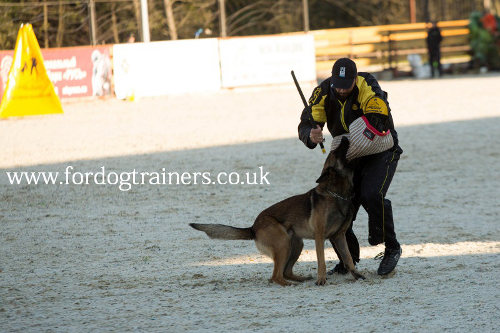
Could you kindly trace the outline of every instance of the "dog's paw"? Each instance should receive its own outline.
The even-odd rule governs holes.
[[[284,278],[288,280],[299,282],[303,282],[308,280],[312,280],[313,279],[312,275],[304,276],[300,276],[292,274],[287,274],[283,276],[285,277]]]
[[[270,281],[268,282],[272,283],[276,283],[282,286],[290,286],[294,284],[282,278],[272,278],[268,280]]]
[[[322,286],[326,284],[326,277],[322,277],[324,278],[318,278],[315,284],[319,286]]]
[[[366,279],[365,276],[356,271],[352,271],[354,272],[351,272],[355,279],[357,280],[362,279],[360,280],[364,280]]]

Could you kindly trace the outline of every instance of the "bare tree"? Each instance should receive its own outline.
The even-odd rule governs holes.
[[[174,15],[173,10],[173,4],[177,1],[173,0],[164,0],[165,11],[166,15],[168,28],[170,37],[173,40],[177,40],[178,38]]]
[[[64,20],[64,5],[62,0],[59,0],[58,9],[59,7],[58,14],[58,23],[57,32],[56,43],[56,47],[61,47],[62,45],[64,35],[65,31]]]
[[[116,5],[113,1],[111,4],[111,13],[112,29],[114,41],[115,43],[119,43],[120,42],[118,30],[116,12]]]
[[[139,28],[139,31],[142,37],[142,31],[141,16],[140,5],[139,0],[133,0],[134,10],[137,27]]]

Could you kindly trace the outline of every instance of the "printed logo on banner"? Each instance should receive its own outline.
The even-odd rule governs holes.
[[[95,47],[78,47],[51,49],[43,49],[42,53],[47,74],[50,80],[53,84],[57,95],[61,98],[97,96],[106,96],[111,94],[111,80],[112,78],[110,54],[109,47],[103,46]],[[8,73],[12,64],[14,51],[0,51],[0,101],[6,86]],[[26,65],[27,70],[30,72],[32,63]]]
[[[111,94],[111,62],[109,58],[109,50],[105,47],[98,47],[94,48],[88,47],[81,47],[77,48],[52,50],[45,50],[44,55],[45,61],[49,77],[56,87],[59,96],[63,98],[70,97],[97,96],[105,96]]]

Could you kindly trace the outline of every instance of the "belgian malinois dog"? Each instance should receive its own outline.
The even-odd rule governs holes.
[[[230,240],[254,240],[259,251],[273,259],[274,263],[274,270],[270,280],[283,286],[292,284],[288,280],[300,282],[313,278],[293,275],[292,269],[299,257],[303,248],[303,239],[314,239],[317,255],[318,271],[316,285],[324,285],[326,281],[326,268],[324,250],[324,239],[330,239],[335,245],[343,262],[352,275],[357,279],[365,279],[355,268],[348,247],[345,234],[353,218],[353,206],[351,202],[353,194],[353,171],[347,167],[346,154],[349,144],[345,137],[337,149],[329,153],[320,176],[317,181],[318,185],[307,193],[288,198],[271,206],[260,213],[251,227],[247,228],[239,228],[218,224],[190,224],[191,227],[204,232],[211,238]]]

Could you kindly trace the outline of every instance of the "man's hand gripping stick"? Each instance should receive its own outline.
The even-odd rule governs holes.
[[[293,70],[292,69],[291,74],[293,79],[296,87],[298,91],[304,105],[308,110],[309,118],[312,128],[316,128],[318,126],[312,115],[312,110],[310,106],[307,102],[303,94],[298,82],[296,78]],[[319,143],[319,144],[324,155],[326,151],[322,142]]]

